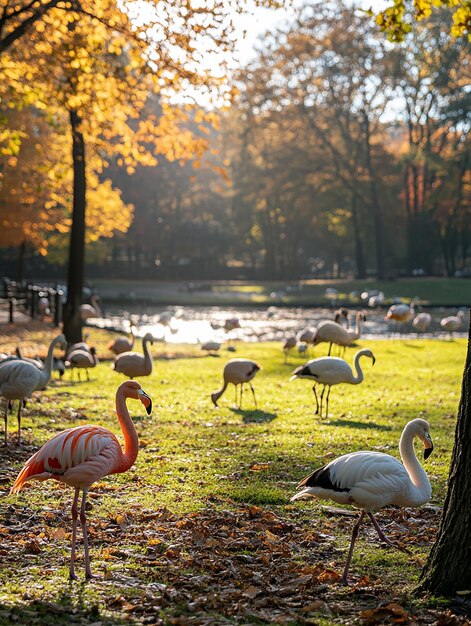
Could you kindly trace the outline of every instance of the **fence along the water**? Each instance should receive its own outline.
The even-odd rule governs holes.
[[[50,320],[56,327],[60,325],[62,321],[62,304],[64,293],[61,288],[29,284],[21,284],[4,278],[3,283],[4,297],[0,299],[0,308],[7,311],[8,323],[15,323],[15,313],[19,311],[30,316],[33,319]]]

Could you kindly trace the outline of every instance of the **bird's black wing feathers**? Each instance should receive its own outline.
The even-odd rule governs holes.
[[[293,375],[295,375],[299,377],[306,376],[314,377],[318,377],[314,372],[313,374],[307,365],[303,366],[301,366],[296,369],[293,373]]]
[[[351,489],[347,488],[342,488],[335,484],[331,479],[330,473],[330,469],[328,466],[324,466],[314,471],[312,474],[311,474],[306,477],[298,484],[297,488],[308,487],[322,487],[320,488],[341,492],[347,492]]]

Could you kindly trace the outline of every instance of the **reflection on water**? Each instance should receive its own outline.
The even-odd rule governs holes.
[[[223,343],[233,339],[248,341],[280,341],[290,335],[299,333],[306,328],[315,328],[321,320],[333,319],[333,309],[321,309],[278,307],[270,307],[263,310],[214,307],[175,307],[144,309],[136,306],[134,310],[124,311],[110,308],[106,313],[106,318],[89,320],[90,324],[130,333],[131,321],[137,326],[137,335],[141,337],[148,332],[152,333],[157,341],[194,344],[212,341]],[[366,338],[391,338],[403,333],[410,337],[450,337],[440,326],[440,321],[443,317],[456,314],[456,310],[443,308],[427,309],[432,315],[432,322],[426,334],[415,332],[410,322],[400,325],[384,321],[387,308],[365,311],[367,318],[362,327],[362,336]],[[226,333],[224,326],[227,319],[238,317],[241,327]],[[467,337],[468,313],[460,331],[453,336]],[[354,326],[355,310],[350,312],[350,327]]]

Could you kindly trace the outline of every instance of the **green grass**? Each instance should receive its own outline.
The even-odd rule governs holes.
[[[332,514],[321,501],[289,503],[298,482],[306,473],[345,452],[363,449],[379,450],[398,456],[397,444],[404,424],[417,416],[430,421],[435,450],[424,465],[433,485],[431,506],[443,505],[466,349],[466,340],[361,341],[376,354],[376,365],[363,360],[365,379],[360,386],[341,385],[331,390],[329,418],[315,416],[311,385],[306,381],[288,381],[291,371],[304,361],[293,354],[286,365],[278,343],[238,344],[236,355],[256,359],[263,368],[254,381],[259,408],[255,411],[250,391],[245,391],[242,409],[235,408],[232,387],[220,399],[218,408],[211,406],[210,393],[220,386],[224,361],[234,355],[223,352],[221,358],[203,357],[195,346],[181,347],[182,358],[169,359],[164,346],[155,347],[154,373],[140,382],[155,404],[149,418],[138,402],[128,402],[142,445],[136,464],[127,473],[107,478],[94,486],[88,513],[91,531],[92,569],[106,579],[85,584],[68,582],[71,489],[52,482],[36,483],[16,496],[6,494],[24,460],[56,431],[86,423],[100,424],[120,433],[114,410],[114,392],[123,379],[104,362],[90,372],[91,382],[55,381],[29,405],[22,423],[28,450],[1,449],[3,495],[0,506],[0,623],[63,624],[194,623],[229,624],[241,623],[305,623],[330,624],[373,607],[386,598],[400,597],[408,611],[424,611],[425,604],[410,595],[433,539],[439,513],[428,507],[420,511],[384,510],[378,518],[398,541],[405,533],[414,557],[380,547],[369,524],[362,529],[350,571],[356,584],[373,588],[367,600],[333,583],[323,590],[319,562],[326,571],[341,572],[350,538],[353,518]],[[303,612],[313,596],[331,607]],[[294,579],[303,591],[305,604],[295,605],[299,589],[288,587]],[[77,570],[83,576],[83,547],[79,544]],[[272,610],[263,604],[265,596],[277,598]],[[16,418],[9,418],[9,433],[14,440]],[[356,349],[348,349],[346,359],[351,363]],[[268,592],[278,584],[289,591]],[[325,353],[317,347],[315,357]]]

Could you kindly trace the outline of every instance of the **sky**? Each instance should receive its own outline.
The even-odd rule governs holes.
[[[274,31],[277,27],[287,25],[296,8],[306,4],[307,0],[290,0],[290,9],[270,9],[258,7],[253,7],[250,13],[234,16],[236,28],[237,43],[233,60],[228,61],[230,67],[236,68],[245,65],[256,55],[255,48],[267,31]],[[224,104],[219,99],[213,100],[207,93],[199,91],[195,92],[190,87],[185,93],[183,100],[195,101],[201,106],[212,108]],[[392,0],[343,0],[347,3],[351,3],[369,10],[374,3],[375,12],[387,5],[390,5]],[[210,54],[203,58],[206,68],[216,75],[222,75],[221,60],[219,56]],[[171,100],[181,102],[181,93]]]

